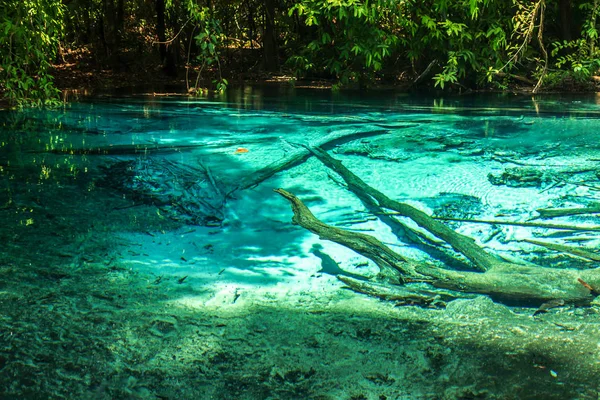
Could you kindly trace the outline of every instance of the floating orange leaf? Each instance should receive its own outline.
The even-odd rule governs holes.
[[[591,291],[589,292],[595,292],[595,289],[589,284],[580,278],[577,278],[577,281],[587,289]]]

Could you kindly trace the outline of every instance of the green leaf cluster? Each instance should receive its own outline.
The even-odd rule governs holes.
[[[288,13],[291,17],[295,12],[311,30],[311,40],[298,52],[289,57],[288,62],[294,69],[297,75],[301,75],[309,71],[321,69],[335,75],[343,85],[359,79],[371,78],[384,67],[384,63],[396,49],[399,39],[396,30],[398,26],[398,15],[395,11],[397,2],[390,0],[369,1],[349,0],[303,0],[289,9]]]
[[[86,46],[100,67],[128,67],[131,60],[143,60],[145,72],[153,69],[147,65],[159,62],[175,74],[185,66],[188,89],[196,93],[207,90],[199,87],[204,80],[212,79],[212,88],[221,93],[228,87],[228,77],[248,72],[254,76],[265,71],[291,73],[298,77],[334,79],[334,89],[352,85],[367,86],[377,81],[394,82],[399,79],[444,90],[458,90],[494,86],[504,88],[509,80],[531,83],[537,88],[567,77],[583,82],[600,73],[599,37],[597,24],[600,0],[235,0],[22,0],[0,0],[0,91],[14,104],[46,104],[55,100],[58,94],[51,75],[51,64],[55,61],[61,38],[66,38],[65,46]]]
[[[389,0],[301,0],[288,10],[290,15],[296,13],[311,30],[311,36],[305,47],[291,55],[288,61],[298,75],[321,70],[326,71],[337,77],[342,84],[358,79],[371,79],[394,70],[399,62],[407,60],[416,74],[434,60],[442,66],[433,77],[435,85],[441,88],[472,77],[483,82],[489,75],[488,71],[502,66],[511,32],[512,9],[510,4],[496,0],[464,0],[460,1],[440,0],[421,1],[417,0],[394,1]]]
[[[557,69],[570,72],[568,74],[578,81],[585,81],[598,72],[600,68],[600,50],[597,45],[598,33],[596,22],[600,9],[600,5],[597,0],[592,2],[584,2],[578,8],[587,14],[582,26],[582,30],[579,38],[571,40],[555,41],[551,43],[552,47],[551,54],[554,59],[554,64]]]
[[[0,83],[3,97],[7,99],[14,105],[52,105],[58,102],[59,92],[54,85],[52,76],[50,72],[51,63],[56,56],[60,38],[63,33],[64,7],[60,0],[0,0]]]
[[[222,30],[221,23],[219,19],[215,17],[211,9],[207,7],[202,7],[192,0],[189,0],[187,5],[190,18],[194,25],[194,32],[198,32],[193,38],[199,50],[196,59],[200,66],[195,85],[192,89],[196,93],[200,93],[199,88],[199,84],[202,72],[206,68],[216,67],[219,78],[213,80],[216,93],[222,93],[226,90],[228,83],[227,79],[222,77],[220,60],[222,48],[226,37]],[[188,82],[188,90],[191,89]]]

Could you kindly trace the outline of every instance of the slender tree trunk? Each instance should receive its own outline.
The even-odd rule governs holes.
[[[102,5],[102,15],[100,19],[100,35],[103,47],[105,59],[110,58],[111,48],[112,50],[111,43],[112,36],[111,33],[111,29],[113,25],[112,16],[112,0],[103,0]]]
[[[166,38],[165,15],[165,0],[156,0],[155,5],[157,16],[157,24],[156,26],[158,39],[160,43],[159,46],[159,50],[161,62],[165,63],[166,55],[167,51],[165,42]]]
[[[120,54],[121,38],[123,33],[124,23],[124,0],[117,0],[115,5],[113,1],[113,12],[114,24],[112,28],[112,37],[113,35],[112,44],[111,57],[110,62],[113,68],[120,68],[125,66],[125,64],[121,62]]]
[[[253,11],[253,7],[248,0],[246,2],[246,4],[248,12],[248,23],[249,33],[250,47],[253,51],[254,49],[254,35],[256,31]]]
[[[571,0],[559,0],[560,27],[562,39],[568,41],[572,40],[572,11]]]
[[[166,59],[164,69],[166,74],[171,77],[177,77],[177,67],[179,60],[180,37],[178,36],[174,38],[173,37],[173,41],[167,45]],[[176,19],[172,24],[174,32],[179,32],[180,27]]]
[[[124,0],[118,0],[117,5],[116,15],[115,34],[116,42],[120,44],[122,33],[123,35],[124,23]]]
[[[85,10],[84,15],[85,24],[86,28],[84,39],[84,43],[88,43],[92,42],[93,38],[93,30],[91,14],[93,13],[93,2],[90,0],[88,0],[87,5],[87,10]]]
[[[279,70],[278,48],[275,27],[275,0],[265,0],[265,22],[263,40],[263,56],[264,58],[265,70],[274,72]]]
[[[178,48],[178,39],[168,45],[166,43],[166,26],[165,13],[166,9],[165,0],[156,0],[155,7],[157,18],[157,25],[156,23],[157,34],[159,41],[159,50],[161,62],[163,63],[163,71],[169,76],[176,76],[177,72],[175,56],[175,51],[173,50]]]

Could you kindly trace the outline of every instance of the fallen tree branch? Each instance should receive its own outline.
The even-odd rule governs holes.
[[[432,282],[433,286],[473,293],[486,294],[497,300],[509,302],[537,304],[556,299],[561,299],[566,302],[583,305],[588,305],[594,297],[591,292],[578,283],[577,279],[583,279],[588,282],[594,287],[600,287],[600,269],[584,270],[521,266],[514,264],[505,263],[483,273],[464,272],[436,269],[426,266],[419,266],[416,270],[420,273],[438,279]]]
[[[395,271],[401,275],[403,279],[407,277],[416,277],[414,269],[405,258],[390,249],[374,237],[358,232],[347,231],[339,228],[328,225],[322,222],[315,217],[301,200],[291,193],[283,189],[275,189],[274,191],[279,194],[291,203],[294,214],[292,222],[316,234],[322,239],[329,240],[349,248],[375,262],[386,276],[389,276],[390,272]]]
[[[316,218],[304,204],[294,195],[282,189],[276,191],[291,203],[294,215],[291,221],[318,235],[321,239],[333,241],[351,249],[375,262],[379,267],[402,277],[401,281],[425,281],[433,286],[462,292],[486,294],[498,300],[539,305],[553,299],[561,299],[566,302],[578,304],[588,304],[593,298],[591,290],[579,283],[579,279],[587,282],[591,287],[600,288],[600,269],[580,270],[525,266],[503,262],[499,262],[491,269],[485,272],[470,272],[449,270],[415,262],[398,255],[376,239],[368,235],[347,231],[327,225]]]
[[[600,254],[595,253],[592,251],[584,248],[553,243],[549,242],[540,241],[531,239],[523,239],[523,241],[529,243],[547,248],[551,250],[567,253],[590,260],[595,261],[600,261]]]
[[[365,294],[388,301],[393,301],[400,305],[418,305],[431,307],[440,306],[445,306],[444,300],[453,300],[460,296],[452,296],[447,293],[442,294],[431,291],[415,289],[404,286],[393,286],[380,284],[356,279],[341,275],[337,275],[338,279],[344,283],[352,290],[359,293]]]
[[[244,178],[234,187],[229,190],[227,196],[230,196],[233,192],[250,188],[259,184],[279,172],[286,170],[307,160],[311,155],[310,151],[303,147],[299,147],[291,152],[284,158],[256,171],[250,175]],[[375,131],[344,133],[335,132],[322,138],[312,145],[326,147],[357,139],[385,134],[389,134],[389,130],[373,130]]]
[[[494,256],[487,253],[471,238],[458,233],[425,213],[408,204],[398,202],[389,198],[382,193],[371,187],[350,171],[339,161],[332,157],[323,150],[319,148],[310,148],[312,152],[324,165],[333,170],[341,176],[348,185],[348,189],[355,193],[360,198],[370,196],[378,202],[379,206],[396,211],[395,215],[399,215],[410,218],[418,225],[437,237],[443,240],[453,248],[473,262],[477,269],[484,271],[494,266],[499,260]]]
[[[417,262],[398,255],[376,239],[367,235],[332,227],[318,220],[296,196],[282,189],[275,190],[290,202],[294,213],[293,222],[319,235],[322,239],[330,240],[343,245],[374,261],[379,267],[389,272],[399,274],[401,283],[413,280],[424,281],[436,287],[470,293],[486,294],[498,300],[539,305],[552,299],[561,299],[568,303],[589,304],[596,292],[588,288],[600,288],[600,268],[584,270],[570,269],[557,269],[538,266],[519,265],[499,260],[486,253],[469,238],[462,235],[457,236],[444,232],[439,237],[456,249],[460,247],[469,251],[480,251],[489,259],[489,268],[484,272],[459,271],[439,268],[435,266]],[[426,214],[407,205],[389,199],[363,182],[334,159],[319,149],[312,149],[322,162],[338,172],[347,182],[349,189],[353,187],[364,195],[370,195],[385,207],[391,206],[404,210],[403,214],[412,219],[417,218],[424,229],[439,232],[438,222]],[[464,246],[464,238],[470,239],[474,246]],[[588,286],[582,285],[581,281],[585,281]],[[454,243],[458,236],[459,244]],[[458,234],[446,226],[446,229]]]
[[[443,262],[447,265],[459,269],[468,269],[470,266],[463,260],[456,259],[447,249],[438,245],[446,243],[421,231],[413,228],[396,218],[386,215],[384,211],[373,197],[366,195],[360,191],[350,189],[361,201],[370,214],[376,215],[379,220],[388,226],[397,239],[418,249],[424,252],[430,256]],[[330,176],[338,185],[344,187],[344,184]]]
[[[578,215],[587,214],[595,214],[600,213],[600,204],[592,206],[575,208],[553,209],[537,209],[536,211],[540,214],[540,218],[553,218],[557,217]]]
[[[495,220],[468,219],[462,218],[434,217],[433,218],[437,220],[450,221],[473,223],[516,226],[533,227],[561,230],[586,231],[600,231],[600,226],[579,226],[564,224],[550,224],[546,223],[524,222],[518,222]],[[387,213],[393,215],[396,213]]]

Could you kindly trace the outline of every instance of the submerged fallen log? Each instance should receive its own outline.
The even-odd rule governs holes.
[[[529,239],[523,239],[524,242],[530,243],[539,246],[547,248],[551,250],[557,251],[574,255],[588,260],[595,261],[600,261],[600,254],[594,252],[589,249],[573,246],[571,246],[547,242]]]
[[[305,161],[311,156],[311,152],[306,148],[300,146],[291,151],[283,158],[257,171],[238,182],[237,185],[229,190],[227,195],[230,196],[233,192],[250,188],[255,186],[279,172],[289,169]],[[390,130],[372,130],[374,131],[344,132],[335,132],[321,138],[310,145],[318,147],[328,147],[338,145],[346,142],[352,140],[374,136],[389,134]],[[417,125],[406,125],[406,127],[412,127]]]
[[[348,186],[348,189],[354,193],[360,198],[365,197],[372,197],[381,207],[393,210],[399,215],[410,218],[421,227],[425,229],[433,235],[449,244],[457,251],[462,254],[474,263],[475,268],[483,271],[493,266],[498,260],[495,256],[488,254],[471,238],[458,233],[440,222],[435,220],[423,212],[408,204],[398,202],[389,198],[377,190],[369,186],[357,176],[350,171],[339,161],[332,157],[323,150],[319,148],[312,148],[310,149],[323,164],[341,176]]]
[[[434,291],[404,286],[380,284],[352,278],[339,274],[338,279],[346,284],[351,290],[388,301],[392,301],[399,305],[418,305],[432,307],[445,306],[445,301],[449,300],[453,300],[459,297],[450,293],[438,293]]]
[[[301,200],[291,193],[283,189],[276,189],[275,192],[279,194],[290,202],[294,213],[292,222],[316,234],[321,238],[334,242],[349,248],[369,259],[375,262],[378,266],[383,274],[395,276],[394,271],[398,271],[400,277],[415,277],[414,267],[403,257],[392,250],[375,238],[369,235],[358,232],[349,231],[336,227],[328,225],[318,220]]]
[[[497,225],[521,226],[526,227],[533,227],[560,230],[583,231],[600,231],[600,226],[596,225],[592,226],[580,226],[565,224],[538,223],[536,222],[522,222],[512,221],[492,220],[470,219],[462,218],[434,217],[433,218],[437,220],[458,222],[475,223]],[[388,213],[388,215],[392,215],[396,213]]]
[[[600,204],[592,206],[575,208],[553,209],[541,209],[535,210],[540,214],[540,218],[553,218],[557,217],[578,215],[591,214],[596,214],[600,213]]]
[[[144,204],[154,206],[161,210],[164,215],[178,222],[189,224],[205,226],[220,226],[225,216],[225,197],[220,186],[208,168],[201,163],[199,168],[165,159],[157,159],[148,157],[137,161],[132,160],[116,162],[107,166],[100,166],[103,176],[96,182],[100,186],[109,188],[118,192],[125,198],[137,204]]]
[[[281,188],[275,191],[291,203],[294,215],[293,222],[318,235],[321,239],[333,241],[351,249],[375,262],[389,282],[402,283],[417,281],[426,282],[434,287],[469,293],[485,294],[502,301],[534,304],[538,305],[550,300],[559,299],[569,303],[582,304],[589,304],[600,287],[600,269],[579,270],[575,269],[557,269],[538,266],[520,265],[503,261],[483,249],[471,238],[459,234],[423,212],[407,204],[394,201],[368,185],[321,149],[310,149],[324,164],[336,172],[348,183],[348,189],[363,196],[372,197],[382,207],[393,210],[417,223],[421,227],[447,243],[458,252],[470,259],[483,272],[462,271],[440,268],[431,264],[411,260],[398,254],[373,237],[368,235],[349,231],[327,225],[315,217],[299,198]],[[390,279],[395,274],[398,279]],[[371,286],[370,291],[378,291]]]

